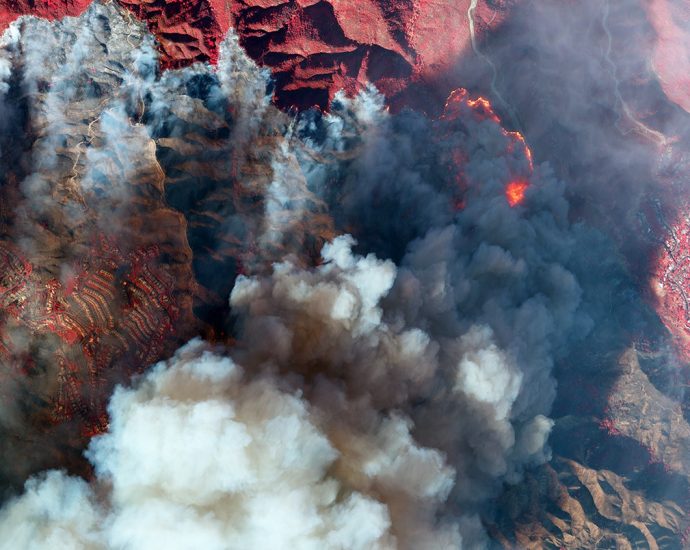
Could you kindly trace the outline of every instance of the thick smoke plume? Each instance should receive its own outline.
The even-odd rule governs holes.
[[[0,535],[8,548],[54,548],[57,542],[63,547],[110,548],[324,548],[457,547],[460,538],[452,527],[435,526],[433,512],[448,493],[454,476],[438,451],[419,447],[409,434],[409,422],[398,416],[382,417],[364,404],[351,408],[341,390],[327,384],[320,391],[349,417],[361,412],[355,422],[325,414],[269,375],[248,377],[231,359],[216,354],[198,340],[182,348],[169,363],[156,365],[133,389],[118,389],[110,402],[111,432],[94,440],[86,454],[95,466],[97,479],[90,484],[54,471],[28,482],[26,493],[3,510],[0,520]]]
[[[77,180],[85,196],[117,198],[107,223],[124,226],[128,215],[151,196],[191,218],[216,199],[201,223],[185,225],[199,281],[223,279],[206,293],[229,294],[229,316],[220,322],[233,339],[216,332],[214,346],[196,339],[111,396],[109,432],[93,438],[86,454],[96,473],[88,482],[55,470],[35,477],[0,511],[0,548],[54,548],[57,543],[78,548],[476,548],[488,542],[479,518],[503,483],[517,482],[525,468],[549,460],[550,411],[557,391],[552,369],[590,331],[605,290],[578,276],[609,250],[607,241],[581,225],[571,225],[563,186],[548,165],[532,167],[522,144],[493,118],[461,103],[459,116],[432,120],[410,111],[391,116],[374,88],[352,99],[338,96],[330,114],[308,113],[293,119],[276,111],[267,98],[268,76],[247,59],[231,33],[224,44],[217,70],[203,65],[158,75],[152,43],[142,38],[133,51],[119,52],[129,62],[94,113],[99,138],[87,148]],[[87,85],[49,92],[42,113],[49,130],[37,153],[53,169],[68,110]],[[79,75],[104,18],[124,24],[116,7],[95,5],[81,19],[88,22],[60,69]],[[236,241],[252,242],[242,252],[242,269],[208,273],[204,267]],[[33,172],[22,185],[26,208],[53,208],[52,196]],[[529,184],[523,203],[512,208],[505,196],[506,186],[516,178]],[[121,186],[104,186],[99,178],[115,155]],[[192,233],[220,218],[218,233],[198,246]],[[41,33],[55,24],[25,20],[10,27],[8,37],[27,27]],[[202,173],[189,194],[180,190],[183,169]],[[264,178],[261,183],[231,176],[249,167]],[[178,166],[164,154],[176,147],[190,152]],[[24,29],[27,56],[41,53]],[[324,243],[319,256],[304,248]],[[41,70],[41,60],[26,63]]]
[[[686,56],[683,46],[683,18],[674,18],[673,10],[681,8],[682,2],[643,2],[639,0],[625,0],[618,2],[585,0],[576,4],[520,2],[511,7],[509,16],[498,32],[490,33],[479,47],[483,56],[469,56],[459,61],[456,74],[467,86],[495,98],[496,93],[505,100],[496,102],[496,107],[506,114],[506,122],[523,132],[531,145],[537,160],[548,160],[561,178],[567,178],[569,197],[573,200],[577,214],[592,224],[605,227],[629,258],[632,268],[638,270],[655,238],[649,226],[653,221],[639,221],[646,201],[654,199],[660,203],[669,219],[687,194],[688,113],[667,97],[666,92],[683,74],[661,66],[660,50],[667,48],[663,63]]]
[[[51,518],[43,540],[47,549],[56,533],[67,530],[77,543],[134,548],[158,546],[223,548],[269,546],[279,548],[459,547],[461,525],[442,510],[449,493],[461,503],[480,497],[486,479],[499,478],[530,460],[541,460],[551,421],[537,414],[521,424],[517,439],[510,421],[523,377],[515,358],[497,347],[490,327],[475,326],[459,337],[436,339],[418,327],[407,328],[393,305],[382,308],[381,300],[395,285],[396,269],[394,263],[351,254],[352,238],[342,236],[324,248],[322,267],[304,272],[288,262],[276,265],[270,278],[239,278],[230,299],[241,325],[239,341],[230,354],[245,366],[246,374],[230,359],[215,355],[200,341],[184,347],[170,363],[157,365],[132,389],[117,389],[110,403],[110,433],[94,439],[87,453],[98,476],[91,485],[55,472],[29,482],[27,493],[6,507],[0,523],[3,538],[17,547],[25,546],[43,516]],[[415,441],[416,417],[433,433],[434,443],[448,451],[451,466],[437,449],[423,447]],[[470,515],[459,520],[468,536],[477,537],[477,520]],[[72,524],[76,513],[95,520]],[[443,426],[441,412],[452,424]]]

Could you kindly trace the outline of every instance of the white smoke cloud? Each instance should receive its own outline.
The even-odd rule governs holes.
[[[6,505],[0,514],[0,547],[5,548],[101,548],[301,548],[448,548],[460,545],[456,530],[433,525],[433,507],[446,497],[453,474],[438,451],[419,447],[409,435],[409,422],[400,417],[377,416],[358,428],[324,413],[271,377],[249,377],[232,360],[212,352],[206,344],[196,341],[182,348],[170,362],[157,365],[131,389],[118,388],[110,402],[111,424],[108,434],[95,438],[86,454],[95,466],[96,479],[89,484],[60,472],[50,472],[28,482],[24,495]],[[326,391],[334,402],[346,400],[344,393],[330,386]]]
[[[102,519],[95,497],[87,483],[80,478],[70,477],[60,471],[50,471],[28,481],[23,496],[0,510],[0,547],[4,550],[38,548],[36,549],[62,548],[73,550],[100,547],[97,531],[99,523]]]
[[[270,80],[270,70],[259,68],[253,60],[249,58],[239,44],[239,38],[234,29],[230,29],[220,47],[218,64],[216,70],[223,94],[233,106],[232,113],[235,120],[233,136],[237,143],[239,150],[243,150],[251,139],[259,132],[266,116],[275,109],[271,104],[271,95],[268,91]]]
[[[459,362],[454,390],[468,395],[477,400],[495,406],[496,419],[505,419],[510,414],[510,406],[516,399],[519,391],[522,377],[515,367],[505,355],[492,341],[492,333],[486,326],[480,329],[476,328],[463,337],[461,341],[463,345],[467,350]]]
[[[0,49],[7,54],[0,56],[0,102],[4,103],[5,96],[9,90],[9,85],[8,81],[12,75],[12,66],[9,52],[15,47],[19,39],[19,34],[16,25],[11,25],[3,34],[0,38]]]

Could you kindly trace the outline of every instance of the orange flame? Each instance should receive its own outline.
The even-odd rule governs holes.
[[[525,181],[514,181],[509,183],[506,187],[505,192],[506,198],[510,207],[515,207],[523,203],[524,201],[526,191],[529,187],[529,183]]]
[[[471,98],[468,91],[462,87],[452,91],[447,99],[441,119],[451,121],[456,120],[462,117],[462,108],[465,104],[473,114],[483,120],[491,120],[500,126],[503,134],[510,139],[508,146],[508,151],[512,153],[516,143],[522,146],[528,165],[530,174],[534,171],[532,152],[526,141],[524,136],[518,131],[507,131],[502,125],[501,118],[497,115],[488,99],[480,96],[475,98]]]
[[[519,131],[506,132],[504,131],[505,134],[511,137],[518,142],[523,146],[525,155],[527,159],[530,173],[532,173],[534,169],[533,162],[532,152],[529,146],[528,146],[524,137]]]
[[[461,111],[462,105],[465,104],[478,116],[482,119],[490,119],[499,124],[500,120],[494,111],[492,106],[489,100],[483,97],[470,98],[468,90],[461,88],[452,91],[446,101],[443,114],[441,115],[441,119],[452,120],[456,120],[462,116]]]
[[[481,96],[471,97],[467,89],[458,88],[449,95],[440,119],[450,122],[466,117],[471,117],[475,120],[485,121],[490,120],[499,126],[500,130],[506,138],[505,153],[511,155],[522,152],[527,163],[528,173],[521,167],[512,172],[513,181],[507,184],[505,188],[506,200],[511,207],[516,207],[524,202],[526,192],[530,184],[526,179],[534,170],[532,152],[523,135],[518,131],[509,131],[504,128],[499,117],[494,110],[489,100]],[[462,167],[466,165],[468,161],[466,151],[456,150],[451,153],[451,163],[457,170],[456,183],[462,196],[468,185],[462,174]],[[454,203],[455,210],[460,210],[464,208],[465,202],[463,198],[458,198]],[[523,155],[514,155],[515,161]]]

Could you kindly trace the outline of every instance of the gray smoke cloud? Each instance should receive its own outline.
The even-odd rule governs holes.
[[[438,375],[430,393],[424,394],[422,384],[414,384],[423,394],[406,397],[413,403],[423,400],[411,413],[418,423],[421,440],[448,453],[468,484],[458,483],[455,496],[460,502],[486,498],[495,479],[517,479],[522,464],[549,457],[544,444],[550,421],[546,419],[555,396],[555,383],[551,373],[555,361],[590,330],[593,321],[581,307],[582,291],[572,271],[580,268],[588,230],[570,225],[562,186],[547,165],[535,169],[524,207],[510,208],[504,197],[505,184],[527,168],[525,159],[505,145],[508,138],[497,124],[473,118],[469,110],[461,123],[433,126],[414,113],[391,116],[382,108],[382,98],[371,91],[353,100],[339,98],[342,108],[318,122],[305,121],[303,130],[312,148],[316,146],[314,125],[326,125],[328,137],[322,141],[326,154],[336,155],[348,147],[363,151],[338,174],[312,178],[311,186],[329,193],[334,217],[354,226],[361,248],[397,260],[399,267],[394,286],[384,301],[384,317],[391,325],[425,331],[438,346]],[[468,183],[465,209],[453,209],[454,185],[437,170],[439,149],[445,146],[471,152],[463,171]],[[477,421],[439,428],[438,418],[473,418]],[[341,137],[356,134],[360,140],[351,145]],[[460,391],[465,399],[455,400],[448,386]],[[443,145],[433,141],[433,132],[444,134]],[[334,177],[341,177],[332,188],[322,182]]]
[[[567,366],[558,366],[559,392],[554,416],[570,414],[573,409],[598,418],[606,417],[606,399],[612,399],[614,389],[610,389],[623,370],[616,358],[629,346],[654,349],[659,361],[640,365],[653,387],[674,400],[684,410],[682,423],[688,421],[687,356],[679,358],[672,339],[687,326],[688,308],[678,307],[661,322],[651,308],[664,309],[653,279],[658,259],[678,237],[671,232],[672,225],[687,218],[689,210],[688,165],[690,114],[674,103],[673,85],[679,91],[684,72],[678,68],[687,54],[687,21],[681,14],[683,2],[626,0],[615,2],[527,2],[505,3],[507,19],[477,44],[483,56],[467,56],[459,61],[455,75],[465,86],[490,98],[508,125],[520,130],[529,142],[537,162],[548,160],[559,178],[566,180],[565,194],[571,203],[571,218],[602,229],[615,244],[606,246],[600,238],[594,238],[587,253],[591,269],[575,269],[597,329],[581,348],[570,351]],[[589,439],[579,447],[588,452],[570,454],[572,434],[566,427],[560,435],[557,426],[552,444],[556,453],[572,457],[581,462],[622,473],[649,496],[662,494],[673,500],[673,491],[661,489],[650,477],[643,463],[635,474],[625,471],[623,456],[629,452],[622,444],[617,452],[607,451],[607,459],[589,457],[589,450],[596,447],[596,436],[583,429]],[[672,253],[678,274],[686,256],[682,245]],[[687,277],[680,276],[670,284],[681,294],[687,294]],[[597,390],[579,393],[577,380],[590,379]],[[670,484],[686,487],[686,481],[674,481]],[[629,434],[634,438],[640,437],[634,428]]]
[[[575,5],[526,1],[507,6],[507,21],[478,45],[484,57],[469,56],[459,62],[456,73],[466,86],[495,99],[497,92],[503,99],[495,104],[505,115],[506,122],[521,130],[531,145],[537,161],[549,160],[560,177],[567,180],[577,215],[612,234],[628,257],[632,269],[639,269],[638,263],[655,243],[650,243],[650,223],[640,222],[640,209],[650,197],[659,200],[671,220],[680,198],[687,196],[687,163],[689,114],[669,100],[662,86],[669,75],[679,79],[681,73],[660,74],[657,69],[659,48],[667,47],[665,63],[675,57],[682,58],[682,19],[674,20],[672,15],[676,1],[652,3],[633,0],[599,2],[586,0]],[[678,25],[675,45],[654,26],[654,19],[671,34]],[[671,19],[661,25],[665,16]]]

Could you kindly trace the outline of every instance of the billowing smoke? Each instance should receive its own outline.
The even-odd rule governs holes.
[[[475,544],[481,539],[477,518],[471,513],[490,492],[492,481],[514,477],[522,465],[544,460],[550,423],[540,412],[548,412],[553,383],[549,378],[544,334],[556,329],[540,300],[511,315],[544,316],[543,325],[527,329],[524,350],[509,336],[516,329],[502,327],[502,339],[486,323],[464,327],[447,294],[454,292],[449,263],[457,260],[457,229],[448,229],[414,244],[408,266],[399,271],[393,262],[352,255],[353,239],[341,236],[324,248],[322,266],[305,271],[288,262],[277,264],[271,277],[239,278],[230,298],[240,329],[231,356],[246,369],[245,375],[230,359],[214,355],[198,342],[183,348],[169,364],[159,364],[132,389],[117,389],[110,403],[110,433],[94,439],[87,453],[97,472],[92,486],[55,472],[29,483],[26,494],[6,507],[0,528],[6,540],[21,548],[41,518],[50,517],[44,545],[65,528],[80,543],[141,549],[161,545],[183,548],[203,547],[348,547],[452,548],[460,546],[461,532]],[[501,275],[514,271],[511,262],[497,252],[480,252],[481,261]],[[566,277],[564,299],[576,308],[578,292],[569,277],[556,269],[545,277]],[[96,519],[74,525],[72,513]],[[434,292],[430,303],[421,300]]]
[[[383,108],[379,97],[366,93],[352,101],[341,99],[342,109],[304,129],[309,144],[315,147],[318,124],[326,125],[323,154],[337,155],[349,147],[362,152],[342,167],[337,186],[321,185],[332,176],[311,178],[313,187],[326,189],[337,223],[354,227],[361,248],[395,260],[400,265],[391,291],[383,301],[383,319],[398,330],[420,330],[436,345],[436,364],[427,371],[415,366],[414,373],[434,372],[427,390],[423,379],[407,382],[415,393],[403,395],[408,403],[395,405],[409,408],[422,442],[444,450],[466,483],[457,483],[454,495],[457,503],[486,497],[495,479],[514,479],[522,464],[548,456],[544,444],[550,424],[546,418],[556,393],[551,370],[555,361],[591,328],[591,319],[581,310],[582,290],[570,270],[580,270],[589,233],[581,227],[570,227],[563,188],[546,165],[530,176],[531,185],[525,206],[511,209],[504,197],[504,187],[518,172],[530,170],[517,149],[505,145],[510,138],[500,127],[467,111],[461,123],[442,122],[436,127],[412,112],[392,117]],[[463,169],[467,187],[465,208],[453,208],[456,172],[444,176],[439,151],[442,147],[472,152]],[[475,420],[441,427],[439,418]],[[396,378],[388,374],[384,388],[392,392]],[[335,137],[357,135],[354,145]],[[445,136],[442,144],[434,141],[433,134]],[[605,249],[607,244],[597,243],[595,250]]]
[[[5,508],[0,517],[0,535],[7,548],[55,548],[55,544],[77,548],[324,548],[457,547],[460,541],[455,528],[435,525],[433,512],[452,486],[453,474],[438,451],[417,446],[409,432],[409,422],[398,416],[382,417],[364,403],[350,402],[339,388],[326,384],[317,391],[349,420],[312,406],[280,380],[264,375],[250,377],[229,358],[218,355],[198,340],[182,348],[168,364],[158,364],[132,389],[118,388],[110,402],[111,426],[109,434],[95,439],[86,453],[96,468],[96,480],[90,484],[55,471],[30,481],[25,494]]]
[[[678,68],[687,57],[687,6],[684,2],[625,0],[618,2],[585,0],[581,2],[505,2],[507,19],[493,32],[487,32],[477,46],[482,56],[467,56],[460,60],[455,75],[469,88],[490,98],[507,123],[525,134],[537,162],[549,160],[556,174],[568,182],[565,193],[571,204],[571,218],[604,229],[615,244],[606,255],[599,239],[589,247],[590,265],[597,269],[576,269],[586,300],[595,307],[596,330],[580,349],[571,350],[567,363],[558,370],[559,389],[554,416],[582,414],[605,419],[609,400],[617,399],[608,382],[621,375],[620,353],[632,346],[656,356],[653,362],[639,361],[649,387],[639,393],[650,396],[657,390],[672,398],[683,411],[682,425],[687,426],[689,415],[687,332],[689,318],[687,265],[688,190],[688,163],[690,147],[687,85],[680,85],[687,71]],[[644,458],[634,472],[624,466],[629,450],[623,443],[615,443],[595,459],[590,453],[599,446],[594,430],[573,431],[557,424],[552,441],[556,454],[567,455],[571,452],[570,442],[582,433],[585,437],[573,459],[627,476],[631,485],[663,498],[674,499],[672,489],[662,489],[649,477]],[[640,415],[631,415],[629,436],[639,441]],[[681,508],[688,510],[687,481],[672,481],[670,485],[683,487]],[[673,257],[672,264],[659,265],[664,254]],[[657,281],[659,273],[667,272],[661,291]],[[637,401],[637,391],[618,399]],[[685,445],[681,462],[686,463],[690,458]],[[666,327],[661,324],[651,308],[660,313]],[[665,430],[663,421],[656,423],[660,432]],[[640,293],[651,307],[646,311]],[[687,535],[677,546],[687,546]],[[591,382],[591,391],[579,391]]]
[[[476,516],[449,515],[445,504],[449,494],[454,504],[481,500],[488,480],[503,478],[525,463],[543,460],[550,421],[540,414],[526,418],[516,435],[511,419],[525,377],[514,355],[499,348],[489,326],[474,326],[457,337],[439,337],[405,321],[401,305],[414,299],[409,290],[420,283],[408,272],[397,297],[394,263],[351,254],[352,238],[342,236],[323,248],[323,266],[304,272],[289,262],[276,265],[272,277],[238,279],[230,299],[240,325],[238,344],[229,352],[246,372],[199,341],[186,346],[167,364],[159,364],[131,389],[118,388],[110,401],[110,432],[93,440],[86,455],[95,466],[96,480],[91,485],[55,472],[29,482],[26,494],[5,507],[0,533],[16,547],[39,543],[34,536],[41,518],[50,517],[43,541],[47,549],[57,532],[68,531],[77,543],[134,548],[158,546],[226,548],[230,547],[367,548],[458,548],[462,531],[476,544],[480,533]],[[419,445],[415,432],[445,452]],[[77,514],[93,521],[73,522]]]
[[[547,164],[533,167],[521,141],[504,130],[496,119],[460,101],[459,116],[433,120],[410,111],[391,116],[373,87],[351,100],[338,95],[330,114],[283,115],[269,104],[267,76],[242,53],[232,32],[225,41],[217,70],[202,65],[158,75],[155,51],[140,27],[128,27],[117,7],[94,5],[84,16],[88,32],[68,46],[52,45],[70,52],[60,69],[85,79],[71,87],[58,75],[38,117],[47,117],[47,133],[36,152],[47,172],[59,163],[71,107],[85,100],[93,111],[81,144],[85,152],[65,174],[87,204],[109,206],[89,227],[103,229],[103,220],[133,240],[162,231],[166,253],[160,263],[195,264],[176,278],[204,307],[220,296],[222,316],[204,316],[203,306],[193,310],[211,329],[213,344],[195,339],[130,383],[118,386],[109,402],[109,431],[92,439],[86,454],[95,474],[88,481],[54,470],[29,479],[23,494],[6,503],[0,514],[0,540],[10,548],[54,548],[58,544],[80,548],[475,548],[487,543],[480,518],[503,483],[519,482],[524,469],[549,460],[550,411],[557,391],[552,369],[591,329],[607,290],[578,277],[609,251],[607,241],[581,225],[571,225],[564,187]],[[111,55],[128,63],[113,65],[114,82],[89,96],[84,59],[103,46],[97,30],[105,18],[129,45]],[[55,187],[45,188],[32,172],[22,183],[26,208],[54,209]],[[185,236],[167,234],[165,224],[135,222],[165,209]],[[505,187],[517,179],[529,185],[522,203],[510,206]],[[84,217],[71,198],[61,211],[69,226]],[[38,61],[31,82],[42,95],[44,67]],[[58,25],[26,20],[23,25],[40,34]],[[59,266],[72,256],[55,253],[51,260]],[[42,55],[33,38],[27,56]],[[141,362],[121,377],[149,366]]]

